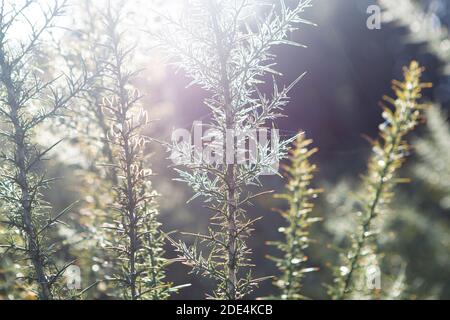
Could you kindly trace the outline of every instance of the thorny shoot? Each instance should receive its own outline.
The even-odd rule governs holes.
[[[356,231],[352,236],[352,245],[348,253],[342,255],[344,264],[336,270],[335,286],[330,290],[333,297],[339,299],[370,295],[372,291],[380,288],[368,288],[366,284],[367,272],[379,269],[379,263],[377,259],[376,244],[376,238],[383,221],[383,216],[389,213],[389,205],[392,201],[394,189],[397,184],[408,181],[397,177],[397,172],[402,166],[409,152],[409,146],[406,140],[406,135],[415,129],[421,117],[425,106],[418,101],[422,98],[422,90],[431,86],[427,83],[421,83],[423,69],[414,60],[409,67],[404,67],[404,82],[393,81],[393,89],[397,98],[384,97],[384,101],[392,107],[383,106],[383,117],[385,121],[380,127],[380,139],[373,142],[372,155],[369,161],[367,174],[363,178],[363,191],[359,196],[360,210],[358,214],[360,222]]]
[[[288,93],[301,77],[291,85],[280,89],[276,84],[275,57],[270,50],[277,45],[298,45],[287,38],[300,24],[309,22],[301,18],[304,11],[311,6],[311,0],[301,0],[291,9],[282,0],[271,6],[264,18],[252,18],[251,13],[266,8],[261,1],[245,1],[194,0],[186,2],[181,17],[164,16],[164,32],[159,35],[160,43],[169,54],[174,64],[185,71],[192,80],[191,85],[199,85],[211,95],[204,102],[211,112],[211,122],[206,126],[214,146],[223,145],[231,131],[237,138],[236,145],[244,144],[250,133],[262,128],[269,128],[289,101]],[[218,161],[209,164],[204,161],[178,169],[181,179],[194,189],[195,197],[203,197],[206,206],[214,212],[206,235],[197,235],[198,239],[208,247],[209,253],[205,256],[197,245],[190,247],[181,242],[173,242],[185,264],[191,266],[194,272],[213,279],[218,283],[212,297],[218,299],[240,299],[249,294],[262,279],[253,279],[251,271],[251,250],[245,242],[252,232],[256,219],[246,217],[246,208],[257,195],[247,188],[252,185],[260,186],[259,177],[265,173],[277,173],[273,165],[286,156],[290,139],[276,143],[269,147],[268,143],[257,143],[256,162],[248,165],[229,160],[224,152],[217,151]],[[274,76],[272,96],[268,97],[260,89],[264,76]]]
[[[0,200],[8,209],[5,214],[6,220],[0,222],[19,234],[19,238],[12,233],[7,244],[2,244],[2,249],[14,255],[25,271],[24,278],[32,284],[40,299],[50,299],[64,296],[58,284],[64,272],[72,263],[59,265],[52,259],[63,244],[52,237],[52,230],[71,209],[70,207],[57,214],[53,214],[50,205],[43,200],[42,191],[49,187],[54,179],[46,177],[43,167],[43,163],[53,149],[57,146],[57,142],[47,148],[40,147],[33,139],[34,131],[40,126],[60,114],[62,110],[68,106],[72,98],[85,89],[88,82],[87,76],[83,74],[75,79],[70,77],[60,77],[50,80],[45,80],[38,67],[39,60],[45,47],[43,39],[55,25],[55,20],[65,12],[67,1],[54,1],[46,7],[39,0],[27,0],[15,5],[4,1],[0,2],[0,39],[1,97],[0,116],[5,126],[0,133],[7,148],[2,148],[1,159],[2,159]],[[40,21],[29,20],[26,16],[31,8],[36,6],[39,8]],[[28,31],[24,39],[20,41],[12,35],[18,27]],[[65,83],[59,83],[65,78]]]

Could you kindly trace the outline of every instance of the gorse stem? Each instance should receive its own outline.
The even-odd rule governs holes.
[[[268,257],[275,262],[282,275],[273,282],[280,290],[280,299],[287,300],[305,299],[301,293],[303,276],[307,273],[315,271],[318,269],[302,266],[307,262],[308,258],[305,251],[309,246],[311,240],[309,237],[309,230],[313,223],[321,220],[310,216],[314,206],[313,201],[323,190],[311,188],[311,183],[317,169],[316,165],[310,163],[310,157],[315,154],[318,150],[317,148],[309,149],[312,141],[305,138],[303,133],[298,136],[293,149],[290,152],[290,164],[284,168],[288,181],[286,193],[275,196],[276,198],[286,200],[289,204],[289,209],[286,211],[279,211],[286,220],[288,226],[280,228],[280,232],[284,235],[286,241],[280,242],[270,242],[269,244],[278,248],[283,254],[281,258],[273,257]]]
[[[341,267],[336,280],[339,290],[333,296],[338,299],[348,298],[350,294],[355,294],[358,289],[363,291],[367,289],[356,288],[364,285],[365,273],[367,268],[371,267],[373,262],[363,260],[375,250],[369,240],[373,242],[378,230],[378,218],[388,211],[388,207],[393,197],[393,190],[396,185],[404,181],[395,177],[396,173],[401,167],[407,155],[409,147],[404,137],[416,127],[421,116],[424,106],[418,102],[421,97],[422,89],[430,87],[430,84],[424,84],[420,82],[423,70],[417,62],[412,62],[409,67],[404,69],[404,82],[393,81],[393,88],[396,94],[396,99],[385,97],[385,101],[392,105],[393,109],[383,106],[383,117],[386,121],[380,127],[380,141],[373,141],[373,155],[369,161],[368,172],[363,179],[363,186],[364,194],[360,197],[361,213],[361,223],[359,228],[352,238],[352,249],[347,255],[347,266]]]
[[[42,18],[41,24],[30,25],[28,42],[16,44],[10,39],[10,32],[25,19],[30,7],[40,2],[39,1],[24,1],[21,6],[11,7],[1,0],[0,27],[0,61],[1,75],[0,82],[3,90],[0,114],[8,128],[1,133],[6,139],[6,147],[1,156],[5,163],[1,176],[3,181],[3,187],[0,192],[0,199],[11,209],[6,213],[7,221],[2,222],[20,234],[21,240],[15,241],[4,247],[15,254],[18,261],[30,261],[30,270],[25,277],[36,286],[39,298],[46,300],[55,298],[54,287],[69,264],[59,268],[52,259],[58,249],[57,244],[50,241],[49,232],[67,210],[53,217],[48,206],[44,201],[41,193],[44,188],[48,188],[51,180],[46,178],[44,174],[39,172],[47,155],[58,143],[42,151],[33,138],[35,128],[56,116],[69,102],[74,97],[84,89],[88,78],[84,75],[75,81],[67,78],[67,91],[54,89],[55,80],[45,82],[40,79],[35,71],[36,55],[42,43],[41,39],[54,25],[54,19],[64,13],[66,1],[56,1],[47,9],[43,9],[39,13]],[[35,109],[35,105],[39,106],[40,110]]]
[[[126,47],[120,23],[122,14],[120,9],[115,10],[109,5],[104,19],[106,32],[109,41],[106,46],[110,52],[110,60],[106,63],[107,73],[112,81],[110,91],[114,94],[109,98],[105,98],[102,108],[111,125],[109,140],[114,158],[112,165],[118,180],[114,188],[116,192],[113,209],[117,214],[107,228],[112,233],[107,236],[109,246],[117,255],[114,264],[115,274],[112,280],[116,281],[122,289],[122,296],[127,299],[135,300],[142,299],[166,299],[169,295],[170,285],[164,282],[165,274],[164,269],[167,263],[163,256],[164,236],[160,230],[160,225],[156,219],[158,212],[155,198],[159,195],[153,190],[149,180],[152,174],[151,170],[144,168],[146,140],[141,134],[141,130],[149,124],[148,114],[139,104],[141,97],[136,89],[132,89],[130,82],[136,73],[127,71],[125,63],[131,60],[134,46]]]
[[[281,44],[295,44],[286,38],[299,24],[308,22],[300,18],[304,10],[310,6],[311,0],[301,1],[291,10],[281,1],[272,7],[266,17],[250,21],[247,14],[265,7],[261,1],[250,1],[190,0],[180,17],[163,16],[165,33],[155,35],[176,65],[180,67],[193,79],[192,84],[198,84],[211,94],[204,102],[211,111],[211,123],[204,126],[208,131],[208,136],[214,137],[211,145],[218,147],[208,156],[197,152],[198,146],[188,149],[194,153],[195,162],[186,161],[172,157],[184,166],[178,170],[181,180],[193,188],[196,197],[203,197],[207,207],[214,212],[207,235],[195,235],[210,253],[205,257],[197,246],[188,247],[182,242],[172,241],[183,262],[192,267],[193,271],[216,281],[218,286],[211,297],[217,299],[240,299],[251,293],[262,279],[253,279],[251,272],[251,251],[247,246],[246,239],[250,237],[257,219],[247,219],[246,208],[259,194],[252,194],[247,187],[251,185],[261,186],[258,178],[265,173],[275,174],[278,161],[286,156],[290,141],[273,141],[271,147],[252,138],[252,134],[271,125],[274,120],[281,116],[280,111],[289,102],[288,92],[301,77],[291,85],[279,90],[274,79],[274,90],[271,98],[265,97],[258,88],[266,74],[278,75],[273,68],[275,56],[269,52],[272,47]],[[256,143],[255,162],[251,164],[236,160],[236,156],[246,154],[238,146]],[[173,156],[175,151],[183,157],[187,154],[181,151],[184,146],[176,141],[171,149]],[[225,141],[238,151],[230,159],[230,154],[224,150]]]
[[[237,276],[237,242],[236,213],[238,209],[236,198],[236,190],[235,171],[236,169],[234,163],[227,166],[225,174],[225,180],[227,188],[226,204],[227,218],[227,224],[226,228],[228,233],[227,260],[228,274],[226,290],[227,299],[232,300],[236,300]],[[213,1],[208,1],[211,17],[218,55],[220,63],[220,81],[223,88],[223,96],[224,102],[226,130],[235,130],[235,118],[232,106],[232,102],[230,88],[230,81],[228,77],[227,68],[228,54],[223,46],[226,35],[221,32],[218,21],[218,9],[217,4]],[[226,155],[224,155],[223,163],[226,163]],[[225,142],[226,137],[222,138]]]
[[[18,114],[20,107],[15,92],[15,87],[12,78],[10,66],[5,62],[5,52],[0,51],[0,65],[2,72],[2,82],[6,88],[7,94],[7,101],[10,108],[9,113],[9,118],[13,125],[13,130],[11,137],[15,146],[15,165],[17,170],[15,180],[16,184],[20,187],[20,198],[19,202],[22,213],[22,223],[21,228],[23,231],[23,235],[27,248],[28,254],[33,266],[39,288],[39,296],[41,299],[48,300],[52,298],[49,279],[44,270],[45,258],[42,252],[39,238],[35,227],[32,220],[32,207],[34,199],[32,194],[30,194],[31,189],[28,172],[28,167],[26,163],[28,156],[27,144],[24,129],[24,125],[20,119]]]

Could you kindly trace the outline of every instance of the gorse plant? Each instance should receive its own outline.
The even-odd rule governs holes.
[[[305,298],[301,292],[303,279],[306,273],[312,272],[318,269],[304,266],[308,262],[308,257],[305,252],[311,243],[310,234],[310,227],[321,219],[315,218],[310,215],[314,207],[313,201],[323,190],[311,188],[311,183],[317,169],[316,165],[310,163],[310,157],[319,150],[316,148],[310,148],[312,141],[305,138],[305,134],[300,134],[297,139],[293,148],[290,152],[290,165],[284,167],[288,181],[287,186],[287,190],[284,194],[276,195],[276,198],[286,200],[289,204],[289,210],[279,212],[286,220],[288,226],[279,228],[285,239],[284,241],[275,242],[269,243],[275,246],[283,253],[283,257],[268,257],[275,262],[282,275],[275,279],[274,283],[280,290],[280,298],[284,300],[296,300]]]
[[[77,258],[76,264],[81,272],[80,284],[86,289],[81,296],[97,297],[111,293],[112,286],[106,282],[98,283],[99,278],[103,280],[110,267],[104,258],[105,251],[102,247],[103,235],[101,227],[105,222],[114,194],[112,187],[117,184],[117,178],[112,167],[103,164],[111,164],[114,160],[110,144],[107,139],[110,126],[102,111],[102,101],[112,81],[105,73],[105,63],[110,53],[103,43],[108,41],[103,20],[104,13],[100,8],[102,0],[93,5],[91,0],[71,1],[67,9],[65,18],[72,16],[78,17],[70,27],[56,29],[51,41],[46,48],[46,59],[62,66],[67,74],[77,74],[84,72],[96,75],[90,81],[88,90],[82,91],[72,103],[74,107],[64,109],[56,118],[43,124],[37,133],[37,142],[44,143],[48,140],[61,140],[58,148],[59,152],[54,152],[49,170],[64,168],[65,181],[58,184],[59,191],[45,194],[53,201],[55,206],[61,206],[60,199],[65,197],[52,197],[53,194],[61,194],[70,198],[69,203],[75,199],[79,202],[70,215],[70,219],[75,222],[69,230],[65,225],[58,229],[58,233],[67,234],[66,245],[70,247],[70,254]],[[99,291],[92,290],[96,283]],[[69,185],[75,185],[76,189],[71,189]]]
[[[192,283],[213,289],[205,295],[208,299],[234,300],[252,297],[263,280],[269,282],[262,289],[264,298],[283,300],[300,300],[327,295],[321,284],[331,276],[322,266],[330,266],[335,273],[327,294],[333,299],[384,299],[446,297],[449,293],[450,236],[446,212],[450,207],[450,130],[445,111],[422,104],[422,92],[432,85],[421,82],[423,70],[415,60],[404,70],[404,81],[393,81],[394,98],[385,97],[379,136],[372,144],[367,170],[360,182],[346,176],[338,183],[323,181],[327,194],[315,187],[317,150],[306,134],[285,130],[281,136],[276,125],[291,100],[292,90],[303,78],[304,73],[288,85],[277,68],[279,46],[303,46],[293,40],[293,33],[310,22],[302,19],[313,0],[186,0],[180,1],[114,0],[5,0],[0,0],[0,299],[87,299],[163,300],[172,298],[183,287],[172,284],[183,281],[185,267],[193,276]],[[448,34],[444,26],[435,24],[437,16],[445,11],[443,7],[422,5],[428,1],[379,0],[390,14],[410,29],[409,40],[427,43],[431,52],[447,64],[450,60]],[[176,95],[180,78],[173,79],[161,58],[184,73],[191,85],[203,90],[206,114],[190,128],[173,129],[171,143],[160,143],[171,126],[150,121],[173,111],[171,99],[182,100],[184,93]],[[413,143],[419,160],[410,168],[419,181],[397,189],[397,185],[409,181],[398,176],[411,150],[406,138],[426,115],[428,121],[427,134]],[[259,216],[274,204],[283,224],[279,228]],[[344,86],[331,91],[338,103],[346,102],[353,93]],[[161,220],[167,228],[186,230],[187,224],[199,222],[194,233],[164,233]],[[189,215],[190,207],[180,203],[186,192],[193,195],[188,202],[205,208]],[[152,170],[175,176],[184,186],[172,185],[164,174],[156,176]],[[264,188],[271,184],[282,184],[282,191],[274,196]],[[195,313],[203,308],[182,307],[184,313]],[[330,213],[324,223],[315,211]],[[171,156],[164,160],[166,153],[153,155],[166,147]],[[189,292],[187,298],[196,298],[200,292]],[[271,268],[276,269],[274,276],[264,274]],[[351,149],[352,164],[359,162]],[[198,217],[199,212],[208,212],[208,218]],[[153,92],[149,98],[140,93]],[[336,153],[349,153],[339,148]]]
[[[157,220],[158,211],[156,201],[157,193],[153,188],[150,180],[152,173],[145,161],[145,153],[148,139],[143,136],[142,131],[150,122],[147,113],[140,104],[141,96],[137,90],[132,87],[131,83],[137,72],[127,70],[127,63],[133,56],[133,46],[127,46],[124,37],[125,33],[120,24],[122,13],[120,9],[114,10],[110,4],[104,18],[106,33],[108,40],[106,46],[110,54],[110,59],[105,62],[107,75],[111,80],[111,84],[106,90],[112,93],[103,100],[102,109],[111,128],[108,140],[114,157],[114,162],[109,164],[114,170],[118,180],[114,187],[116,193],[113,205],[112,221],[105,228],[111,233],[106,236],[106,247],[114,251],[115,259],[112,264],[115,274],[109,278],[116,283],[121,290],[121,298],[134,300],[141,299],[166,299],[169,295],[170,285],[164,282],[165,274],[164,270],[168,262],[163,256],[164,235],[160,229],[160,224]]]
[[[432,3],[427,6],[427,2],[421,3],[402,0],[399,6],[399,1],[385,0],[379,0],[386,12],[386,16],[389,15],[392,21],[408,28],[410,32],[408,36],[414,43],[423,43],[427,44],[429,52],[441,60],[446,65],[444,70],[448,75],[450,64],[450,48],[448,45],[448,29],[445,25],[444,20],[439,21],[438,13],[443,11],[444,2],[439,0]],[[427,111],[428,137],[418,140],[414,145],[421,160],[415,171],[417,175],[430,185],[447,193],[450,188],[448,182],[449,173],[448,166],[450,155],[448,150],[450,149],[448,124],[445,113],[441,112],[439,106],[435,106]],[[446,196],[442,202],[448,209],[450,206],[450,202]]]
[[[1,154],[2,163],[0,197],[2,205],[2,216],[1,223],[14,231],[2,248],[13,255],[15,260],[22,266],[23,277],[30,283],[41,299],[51,299],[55,297],[61,297],[62,293],[58,284],[64,272],[71,264],[60,265],[54,258],[62,244],[51,237],[52,229],[61,222],[62,217],[71,210],[71,206],[53,216],[50,206],[43,198],[42,191],[49,187],[54,179],[48,178],[43,170],[43,162],[58,143],[48,148],[43,148],[34,142],[34,133],[38,127],[60,113],[76,95],[86,87],[87,79],[85,73],[76,79],[66,77],[65,89],[58,88],[58,80],[44,80],[38,67],[39,55],[43,49],[43,39],[54,25],[55,19],[63,14],[66,7],[66,1],[55,1],[46,7],[38,0],[27,0],[12,4],[4,1],[0,2],[0,66],[1,70],[0,85],[0,94],[1,100],[0,113],[3,124],[1,135],[4,142]],[[33,21],[27,14],[38,7],[40,21]],[[27,33],[22,40],[15,38],[13,34],[18,29]]]
[[[252,278],[251,270],[251,250],[246,243],[256,220],[246,218],[246,206],[259,195],[249,192],[248,185],[260,185],[259,178],[262,173],[274,172],[273,163],[285,157],[290,140],[273,144],[270,151],[267,143],[257,143],[252,164],[232,160],[222,151],[230,132],[236,138],[232,146],[256,142],[246,138],[259,129],[264,128],[281,115],[281,110],[288,104],[288,92],[300,78],[291,85],[280,90],[274,81],[274,90],[271,98],[263,94],[259,88],[264,76],[280,74],[273,69],[275,56],[270,51],[274,46],[283,44],[298,45],[288,39],[289,34],[298,28],[299,23],[309,23],[301,18],[302,12],[311,5],[311,0],[300,0],[291,10],[281,0],[278,6],[274,5],[263,19],[249,20],[249,14],[264,8],[263,1],[192,0],[185,3],[184,10],[180,18],[164,17],[164,32],[159,35],[160,43],[169,54],[176,66],[184,70],[192,80],[192,84],[197,84],[211,94],[204,102],[211,112],[212,120],[208,125],[208,137],[213,137],[212,141],[216,161],[205,161],[194,147],[195,164],[188,164],[179,170],[180,179],[193,188],[196,197],[203,197],[207,207],[214,212],[207,235],[195,235],[210,251],[205,257],[197,245],[190,247],[181,242],[173,242],[183,262],[191,267],[193,271],[216,281],[217,287],[211,297],[218,299],[239,299],[248,295],[261,280]]]
[[[330,292],[334,298],[343,299],[363,294],[371,289],[381,289],[379,288],[368,288],[368,273],[375,277],[379,268],[376,256],[376,236],[382,223],[382,216],[387,214],[389,210],[389,205],[392,200],[394,187],[398,184],[406,181],[397,177],[397,173],[409,152],[409,146],[405,139],[406,135],[412,131],[417,125],[425,106],[418,101],[422,98],[421,92],[425,88],[429,88],[430,84],[420,83],[423,70],[415,60],[404,71],[404,82],[394,81],[393,86],[396,96],[395,100],[387,96],[383,99],[393,107],[383,106],[383,117],[385,121],[380,127],[380,139],[372,142],[373,146],[372,155],[369,161],[367,174],[363,178],[362,191],[358,199],[360,207],[358,227],[351,239],[352,243],[350,251],[342,255],[344,264],[336,270],[335,286]]]

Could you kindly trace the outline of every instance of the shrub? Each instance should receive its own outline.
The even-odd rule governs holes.
[[[125,34],[120,24],[122,13],[120,9],[114,10],[110,4],[104,17],[105,30],[108,41],[104,44],[110,57],[105,63],[107,76],[111,81],[106,91],[111,93],[103,99],[102,110],[107,122],[111,127],[108,137],[108,142],[114,159],[113,163],[108,164],[114,172],[112,184],[115,192],[114,200],[109,222],[105,227],[109,232],[105,235],[106,247],[112,250],[114,257],[111,262],[113,273],[108,279],[114,282],[121,290],[120,297],[127,299],[153,299],[157,300],[169,298],[170,284],[165,282],[165,268],[169,261],[163,257],[164,235],[161,230],[161,225],[157,219],[158,211],[156,199],[159,195],[153,188],[151,182],[152,170],[147,168],[146,155],[146,149],[149,139],[141,134],[142,129],[150,123],[148,113],[140,106],[141,95],[131,84],[136,72],[127,70],[127,64],[133,56],[134,45],[128,46],[124,38]]]
[[[288,8],[281,0],[278,6],[273,5],[264,19],[253,21],[247,19],[248,13],[263,9],[263,1],[192,1],[188,2],[180,19],[167,16],[162,18],[167,22],[159,36],[160,44],[169,54],[176,66],[183,69],[192,80],[192,84],[199,85],[211,95],[204,102],[211,112],[212,121],[206,126],[218,145],[224,146],[227,133],[233,132],[237,137],[243,137],[268,125],[281,115],[280,111],[288,104],[288,92],[300,78],[287,88],[279,89],[274,79],[272,98],[262,94],[259,88],[265,75],[279,75],[274,69],[275,55],[270,52],[274,46],[283,44],[298,45],[287,38],[302,23],[308,23],[300,16],[311,4],[311,0],[299,1],[294,8]],[[246,207],[257,195],[248,190],[249,185],[260,185],[259,178],[263,172],[273,172],[273,163],[285,157],[290,140],[278,143],[270,152],[267,144],[258,144],[257,161],[254,165],[228,164],[225,153],[220,154],[222,161],[206,165],[204,161],[178,169],[180,179],[192,187],[195,193],[194,198],[203,197],[206,205],[214,214],[206,235],[196,235],[197,239],[208,247],[210,253],[205,257],[196,245],[190,247],[181,242],[173,242],[183,262],[191,267],[194,272],[215,280],[218,286],[211,297],[219,299],[240,299],[249,294],[262,279],[253,279],[251,272],[251,251],[245,240],[250,236],[255,220],[246,217]]]
[[[280,298],[284,300],[296,300],[305,298],[301,292],[304,275],[310,272],[317,271],[317,268],[308,267],[306,266],[308,259],[306,252],[311,242],[310,235],[310,229],[311,225],[321,220],[310,216],[314,206],[313,202],[323,190],[311,188],[311,183],[318,166],[310,163],[310,157],[315,154],[319,149],[309,147],[314,141],[306,139],[304,134],[300,134],[297,139],[293,148],[290,153],[290,165],[284,167],[288,181],[285,193],[276,196],[276,198],[286,200],[289,204],[289,210],[279,212],[287,222],[287,226],[279,229],[285,239],[284,241],[269,243],[275,246],[283,253],[282,257],[270,257],[276,264],[281,274],[274,282],[280,291]]]
[[[422,90],[431,86],[420,82],[423,70],[417,62],[413,61],[410,66],[404,69],[404,82],[394,81],[392,86],[397,98],[384,97],[385,102],[391,105],[391,108],[383,105],[383,117],[385,121],[380,127],[380,139],[372,142],[372,155],[369,161],[367,174],[363,177],[362,191],[359,195],[358,199],[360,210],[358,214],[358,227],[351,237],[352,245],[349,251],[342,255],[344,264],[336,270],[335,286],[330,291],[333,297],[339,299],[369,295],[371,294],[371,290],[380,288],[367,288],[367,274],[379,269],[377,258],[375,240],[383,221],[383,216],[389,213],[389,206],[394,196],[394,189],[397,184],[406,182],[407,179],[397,178],[397,172],[402,166],[409,152],[409,146],[405,138],[407,134],[414,130],[419,121],[425,106],[418,101],[422,98]]]
[[[54,20],[63,14],[66,7],[66,1],[56,1],[48,7],[41,7],[39,14],[41,21],[35,22],[26,18],[32,6],[39,5],[40,1],[24,1],[19,5],[5,8],[1,13],[0,22],[0,37],[1,99],[0,114],[5,126],[1,132],[6,147],[0,156],[3,161],[1,175],[0,201],[3,205],[5,220],[0,222],[16,233],[8,237],[8,244],[1,247],[13,255],[15,260],[21,264],[23,276],[32,286],[41,299],[51,299],[62,294],[58,284],[64,272],[72,263],[62,265],[54,259],[62,244],[51,237],[51,230],[61,222],[62,217],[71,210],[71,206],[56,214],[52,214],[51,206],[43,198],[43,190],[49,188],[54,179],[48,178],[43,170],[43,163],[47,156],[59,143],[44,149],[33,140],[36,128],[53,118],[57,117],[62,110],[67,107],[73,97],[86,88],[87,76],[83,75],[77,79],[66,77],[65,88],[59,87],[57,79],[46,81],[37,68],[39,55],[43,48],[43,38],[55,25]],[[16,28],[23,24],[24,20],[29,22],[27,40],[19,40],[14,34]]]

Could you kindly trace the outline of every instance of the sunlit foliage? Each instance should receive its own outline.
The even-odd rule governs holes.
[[[81,74],[78,78],[66,77],[63,86],[55,79],[47,80],[38,67],[44,43],[42,38],[55,26],[55,19],[63,14],[66,7],[66,1],[55,1],[49,6],[42,6],[40,1],[28,0],[12,5],[1,0],[0,25],[0,36],[1,100],[0,113],[4,127],[1,132],[4,144],[1,155],[2,162],[0,197],[5,218],[0,222],[13,231],[2,246],[3,252],[12,253],[14,258],[21,266],[22,276],[41,299],[65,297],[58,285],[64,272],[73,262],[62,264],[53,258],[64,245],[60,239],[52,237],[52,230],[71,209],[71,206],[58,213],[53,213],[51,207],[43,198],[42,193],[44,189],[50,188],[53,178],[49,178],[42,169],[43,162],[48,156],[49,152],[57,146],[58,142],[47,148],[43,148],[33,141],[35,129],[52,118],[57,117],[76,95],[86,88],[87,78],[85,74]],[[40,21],[34,22],[27,20],[26,15],[30,9],[38,7]],[[15,27],[27,32],[23,40],[14,38]]]
[[[332,295],[338,299],[370,295],[372,290],[377,290],[375,282],[373,289],[367,285],[368,277],[376,276],[379,269],[376,246],[374,242],[376,238],[383,220],[383,216],[389,214],[389,206],[394,195],[394,188],[397,184],[408,181],[397,177],[397,173],[403,164],[409,152],[409,146],[405,139],[406,135],[416,127],[422,115],[424,106],[419,102],[422,97],[422,90],[431,86],[420,82],[423,69],[422,69],[417,62],[412,62],[409,67],[404,69],[404,82],[394,81],[393,86],[396,98],[385,97],[384,101],[392,107],[383,106],[383,117],[385,121],[379,128],[381,137],[373,142],[372,155],[369,161],[367,174],[363,178],[363,190],[359,195],[358,228],[352,236],[352,245],[349,251],[342,255],[344,264],[336,270],[335,286],[331,290]]]
[[[313,202],[322,190],[311,187],[311,183],[317,169],[316,165],[310,163],[310,157],[315,154],[318,150],[317,148],[310,148],[312,141],[305,138],[305,134],[300,134],[297,139],[293,148],[290,153],[290,164],[284,167],[288,181],[286,193],[275,196],[277,198],[285,200],[289,203],[289,210],[279,212],[287,222],[287,226],[279,228],[286,240],[269,244],[276,246],[283,253],[282,257],[270,257],[271,260],[275,261],[281,274],[273,283],[280,289],[280,298],[284,300],[295,300],[306,298],[301,294],[302,285],[302,281],[306,274],[318,270],[307,265],[308,259],[306,252],[312,241],[310,238],[310,229],[311,225],[321,220],[310,215],[314,208]]]
[[[303,63],[297,31],[313,24],[303,18],[312,11],[313,0],[0,0],[0,299],[102,299],[157,300],[205,295],[210,299],[235,300],[263,296],[267,299],[300,300],[312,298],[355,299],[395,299],[440,298],[448,295],[450,243],[448,216],[450,205],[450,131],[444,104],[424,110],[422,91],[431,85],[422,83],[423,69],[416,61],[404,69],[404,81],[393,81],[394,98],[385,97],[379,135],[370,148],[337,151],[350,157],[355,169],[360,159],[358,155],[371,151],[367,171],[361,179],[338,173],[339,165],[329,159],[329,147],[318,132],[298,133],[298,127],[313,118],[289,119],[294,131],[277,129],[304,74],[294,74],[290,85],[279,71],[295,63]],[[384,6],[384,18],[407,28],[406,40],[420,45],[446,65],[450,64],[450,45],[447,28],[439,15],[445,13],[445,0],[378,0]],[[192,133],[200,127],[203,135],[198,149],[198,140],[167,142],[176,131],[164,121],[170,116],[179,127],[192,127],[186,117],[199,111],[192,105],[203,101],[203,123],[194,122]],[[351,104],[345,83],[336,88],[336,99]],[[418,131],[411,149],[406,138],[422,122],[427,121],[427,130]],[[327,95],[324,88],[311,77],[305,87]],[[331,5],[320,3],[318,20],[328,15]],[[415,154],[409,166],[403,166],[410,153]],[[323,153],[307,138],[311,134]],[[442,84],[435,93],[445,95]],[[201,97],[185,103],[184,97]],[[184,289],[192,282],[194,293]],[[329,172],[340,174],[330,181]],[[264,191],[269,185],[279,192]],[[289,57],[282,68],[276,64]],[[189,228],[195,229],[194,233],[180,232]],[[322,126],[331,133],[337,128]]]
[[[109,86],[105,89],[106,95],[101,106],[101,110],[110,128],[107,139],[112,155],[112,163],[105,164],[113,168],[112,183],[115,194],[113,204],[110,210],[108,223],[103,227],[109,231],[105,238],[105,248],[112,250],[113,258],[110,262],[113,274],[108,277],[121,291],[119,297],[132,300],[145,299],[161,300],[169,296],[170,285],[165,282],[165,268],[169,262],[163,256],[164,235],[160,229],[160,224],[157,219],[158,212],[156,200],[158,196],[151,183],[152,171],[146,162],[145,151],[149,141],[142,133],[143,128],[150,124],[149,114],[140,106],[141,94],[131,86],[137,71],[128,70],[127,64],[133,57],[134,44],[128,45],[124,39],[124,31],[121,25],[122,10],[109,4],[103,19],[107,40],[105,46],[108,55],[104,65]]]

